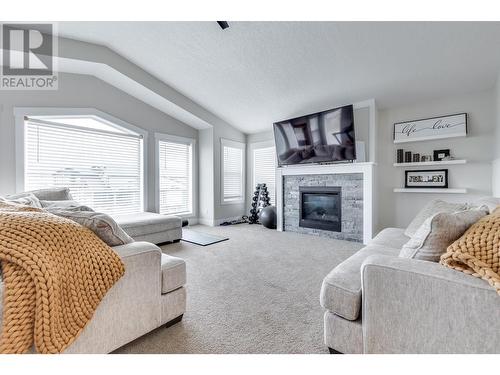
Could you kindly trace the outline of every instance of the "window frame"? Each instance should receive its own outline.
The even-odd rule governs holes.
[[[176,143],[191,144],[191,158],[192,156],[191,165],[192,165],[191,172],[191,212],[180,214],[171,214],[183,218],[191,218],[196,217],[197,207],[197,189],[198,185],[197,160],[197,154],[196,139],[193,138],[177,136],[164,133],[155,133],[155,159],[154,163],[155,173],[155,212],[160,213],[160,181],[159,158],[159,142],[164,141]]]
[[[245,201],[245,197],[246,165],[246,143],[223,138],[220,138],[220,200],[220,205],[228,205],[243,204]],[[224,196],[224,147],[238,148],[242,150],[241,177],[241,199],[236,199],[226,200]]]
[[[253,197],[254,190],[256,186],[255,175],[255,150],[273,148],[276,150],[275,144],[273,140],[269,141],[255,142],[249,144],[250,157],[251,175],[251,184],[249,187],[249,198]],[[277,170],[277,157],[276,152],[274,152],[275,170],[275,177],[274,182],[275,186],[274,197],[275,201],[276,201],[277,197],[277,186],[276,182]],[[277,202],[271,202],[275,207]]]
[[[109,114],[93,108],[69,108],[35,107],[14,107],[15,127],[15,151],[16,185],[16,193],[25,191],[25,161],[26,157],[25,140],[25,117],[62,117],[66,118],[71,117],[96,117],[109,123],[109,125],[119,128],[123,128],[142,137],[141,154],[141,181],[142,211],[147,211],[148,201],[148,190],[149,186],[147,177],[148,161],[148,131],[124,121]]]

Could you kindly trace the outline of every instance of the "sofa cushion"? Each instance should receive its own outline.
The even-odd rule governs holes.
[[[408,226],[405,232],[405,236],[412,237],[421,226],[427,218],[428,218],[439,212],[448,212],[448,213],[466,210],[472,207],[465,203],[451,203],[440,200],[432,200],[419,212]]]
[[[185,285],[186,283],[186,265],[184,260],[180,258],[175,257],[162,253],[161,258],[162,282],[162,294],[168,293]]]
[[[153,233],[158,233],[164,231],[182,227],[182,219],[178,217],[146,212],[140,213],[113,216],[114,218],[119,225],[132,237],[141,236]]]
[[[417,231],[415,235],[403,246],[399,256],[405,258],[415,259],[436,262],[440,260],[441,255],[445,253],[447,248],[456,240],[472,225],[488,214],[486,206],[484,209],[477,209],[448,213],[442,212],[434,215],[427,219]]]
[[[70,189],[66,187],[59,188],[50,188],[34,190],[8,196],[7,199],[14,199],[24,197],[27,195],[32,194],[36,196],[40,200],[56,201],[67,200],[71,200],[73,199],[70,193]]]
[[[404,234],[405,230],[400,228],[386,228],[379,232],[368,244],[375,244],[392,248],[396,248],[400,249],[404,244],[408,242],[410,238]]]
[[[399,253],[400,249],[374,244],[370,244],[359,251],[334,268],[323,280],[320,297],[320,303],[326,309],[348,320],[357,320],[360,314],[361,302],[361,265],[368,256],[375,254],[392,256],[397,257]]]

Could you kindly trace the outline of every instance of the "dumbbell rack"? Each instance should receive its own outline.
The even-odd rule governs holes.
[[[259,224],[259,212],[264,208],[270,205],[270,199],[266,184],[261,182],[261,184],[257,184],[256,189],[252,198],[252,207],[250,210],[250,215],[248,219],[250,224]]]

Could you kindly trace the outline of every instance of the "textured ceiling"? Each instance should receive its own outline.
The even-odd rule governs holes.
[[[494,85],[500,66],[500,23],[444,22],[425,23],[339,22],[230,22],[230,28],[222,31],[216,22],[60,22],[59,35],[104,45],[114,50],[247,134],[268,130],[273,122],[294,116],[330,108],[335,105],[375,98],[380,107],[387,108],[459,93],[490,88]]]

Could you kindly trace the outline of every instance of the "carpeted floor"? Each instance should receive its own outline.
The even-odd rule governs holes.
[[[162,251],[186,260],[188,277],[187,292],[187,309],[182,322],[167,329],[160,328],[119,349],[116,353],[328,353],[322,341],[323,311],[319,304],[319,295],[322,279],[331,269],[360,248],[360,244],[286,232],[279,232],[256,225],[243,224],[226,227],[193,226],[195,230],[230,237],[227,241],[204,247],[184,242],[163,246]]]

